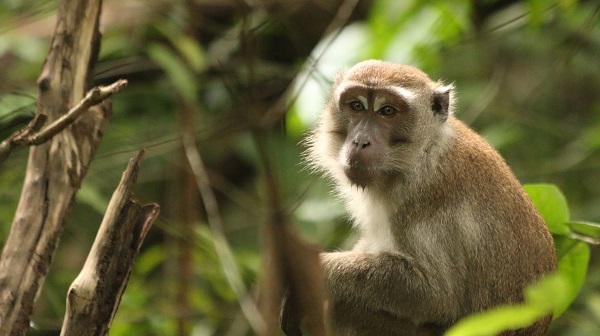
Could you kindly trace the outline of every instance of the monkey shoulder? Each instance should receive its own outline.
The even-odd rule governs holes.
[[[508,165],[496,150],[482,137],[458,120],[454,119],[451,124],[455,134],[451,151],[455,154],[447,159],[453,172],[448,174],[456,192],[463,195],[464,214],[470,214],[471,227],[475,227],[482,241],[489,241],[499,242],[493,251],[505,251],[505,257],[515,261],[520,260],[523,264],[528,260],[533,263],[540,263],[539,267],[551,270],[554,256],[552,239],[542,218]]]
[[[512,197],[516,196],[520,198],[523,193],[521,186],[510,168],[502,157],[485,139],[456,118],[451,118],[450,122],[454,135],[443,158],[440,162],[440,170],[446,179],[446,184],[458,188],[461,193],[471,194],[479,198],[490,192],[495,196]]]

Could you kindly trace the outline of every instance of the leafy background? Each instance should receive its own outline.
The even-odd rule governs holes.
[[[269,150],[282,188],[284,201],[304,238],[327,249],[350,247],[355,238],[342,207],[329,192],[329,186],[302,168],[300,142],[319,114],[336,70],[364,59],[377,58],[419,66],[433,78],[454,83],[458,92],[457,115],[480,133],[501,152],[522,183],[547,183],[558,186],[568,201],[566,221],[600,221],[600,6],[597,1],[558,0],[486,1],[401,1],[385,0],[359,1],[348,20],[338,20],[321,13],[339,13],[353,1],[311,2],[308,10],[290,1],[105,0],[102,24],[104,39],[93,83],[100,84],[124,77],[131,81],[128,89],[113,98],[114,113],[109,128],[67,220],[66,230],[35,310],[31,335],[55,335],[61,327],[66,290],[83,264],[113,190],[128,159],[141,147],[149,149],[135,196],[145,202],[160,202],[162,214],[147,238],[109,335],[243,335],[251,332],[224,274],[181,146],[181,131],[192,126],[217,195],[227,237],[246,286],[255,292],[261,276],[261,228],[265,220],[264,193],[252,130],[268,130]],[[29,120],[35,111],[36,82],[54,26],[55,1],[5,0],[0,3],[0,135],[2,139]],[[592,246],[588,272],[574,305],[552,324],[550,335],[600,335],[600,270],[597,265],[598,249]],[[28,151],[19,149],[0,168],[0,245],[6,239],[20,192]]]

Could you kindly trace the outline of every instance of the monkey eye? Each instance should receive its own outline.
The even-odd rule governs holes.
[[[377,112],[381,115],[387,117],[393,117],[398,111],[397,109],[391,106],[387,105],[383,107]]]
[[[365,109],[364,105],[359,101],[358,100],[354,100],[350,102],[349,103],[349,107],[354,111],[358,111],[356,112],[362,111],[366,110]]]

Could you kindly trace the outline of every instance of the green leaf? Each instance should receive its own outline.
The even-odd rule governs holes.
[[[461,320],[445,333],[446,336],[488,336],[497,335],[507,330],[511,330],[523,328],[531,325],[554,310],[561,306],[566,299],[565,295],[560,295],[560,293],[564,293],[569,285],[567,281],[562,274],[553,274],[542,279],[537,283],[527,288],[526,293],[526,303],[522,304],[500,306],[481,313],[469,316]]]
[[[301,118],[299,117],[297,109],[295,107],[290,110],[286,115],[285,124],[286,122],[286,130],[288,135],[293,136],[299,137],[306,131],[307,127],[303,122]]]
[[[163,245],[154,245],[149,248],[139,255],[136,261],[135,270],[139,277],[145,276],[159,267],[165,261],[167,254]]]
[[[77,202],[88,205],[98,213],[103,214],[108,206],[109,200],[103,195],[98,186],[94,185],[90,183],[83,183],[77,195]]]
[[[529,24],[535,27],[539,27],[543,22],[545,13],[547,9],[548,4],[547,4],[546,0],[527,0],[526,3],[529,10]]]
[[[184,33],[179,26],[164,22],[158,22],[152,26],[166,39],[175,47],[180,56],[195,73],[197,73],[204,69],[205,63],[204,51],[198,41],[192,37]]]
[[[491,336],[497,335],[503,331],[511,329],[516,329],[527,326],[544,316],[547,312],[536,307],[525,305],[515,305],[513,306],[502,306],[480,314],[470,316],[460,321],[444,334],[447,336]]]
[[[559,0],[558,5],[559,3],[559,7],[563,10],[568,10],[573,8],[576,4],[578,0]]]
[[[536,306],[547,312],[555,312],[569,306],[572,301],[572,299],[569,294],[569,289],[571,285],[569,277],[559,271],[556,273],[546,276],[535,284],[527,287],[525,294],[527,304]]]
[[[556,241],[559,256],[558,265],[558,272],[564,277],[568,284],[563,293],[565,297],[562,303],[554,311],[554,318],[559,317],[567,309],[577,296],[585,280],[587,272],[590,255],[590,247],[585,243],[564,237],[560,237]]]
[[[481,132],[481,134],[492,146],[498,150],[503,148],[511,144],[516,143],[520,141],[525,137],[525,133],[519,128],[513,126],[513,124],[507,122],[505,123],[500,122],[490,126]]]
[[[14,93],[0,95],[0,128],[1,130],[5,124],[10,124],[10,121],[22,117],[33,117],[35,110],[35,95],[24,92]]]
[[[195,96],[197,91],[196,84],[193,74],[187,67],[186,65],[174,52],[162,45],[155,43],[148,46],[147,51],[149,57],[164,70],[175,88],[184,100],[191,102],[195,100]]]
[[[592,244],[596,245],[600,244],[600,224],[591,222],[579,221],[577,222],[569,222],[568,224],[571,230],[572,238],[576,239]]]
[[[392,44],[393,40],[403,33],[406,29],[407,24],[419,19],[423,7],[425,7],[421,1],[405,1],[381,0],[375,2],[369,16],[368,23],[370,34],[373,37],[370,41],[370,47],[365,58],[384,58],[386,51]]]
[[[203,50],[199,43],[194,39],[188,36],[184,35],[178,35],[176,39],[173,41],[175,46],[182,56],[193,70],[197,73],[201,71],[205,66],[205,59]]]
[[[526,191],[545,221],[551,233],[559,235],[569,236],[571,232],[567,223],[569,221],[570,215],[568,205],[565,197],[557,186],[546,184],[532,184],[523,186],[525,191]]]

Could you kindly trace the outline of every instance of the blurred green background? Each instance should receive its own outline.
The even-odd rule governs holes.
[[[144,202],[159,202],[162,213],[148,235],[109,335],[249,335],[250,329],[225,278],[181,143],[181,131],[192,128],[217,196],[228,239],[245,282],[251,292],[256,292],[260,278],[261,256],[261,229],[265,221],[264,188],[253,133],[258,130],[268,135],[269,152],[283,191],[283,201],[304,238],[327,249],[348,248],[355,239],[341,204],[331,195],[329,185],[303,168],[301,139],[316,121],[336,72],[361,60],[375,58],[419,66],[433,78],[455,84],[458,93],[457,116],[478,131],[499,150],[522,183],[552,183],[560,187],[568,198],[572,219],[600,222],[600,2],[594,1],[561,0],[483,1],[405,1],[383,0],[357,1],[229,0],[104,0],[101,28],[104,38],[92,85],[107,84],[119,78],[127,78],[131,84],[113,99],[113,118],[67,220],[67,226],[34,313],[30,335],[57,335],[62,323],[66,291],[83,264],[112,193],[128,160],[142,146],[148,150],[134,197]],[[35,114],[36,84],[55,24],[56,0],[1,0],[0,5],[0,140],[25,124]],[[593,249],[588,278],[574,306],[551,325],[550,335],[600,335],[600,272],[597,246]],[[20,148],[0,168],[0,246],[5,241],[20,194],[28,151]]]

